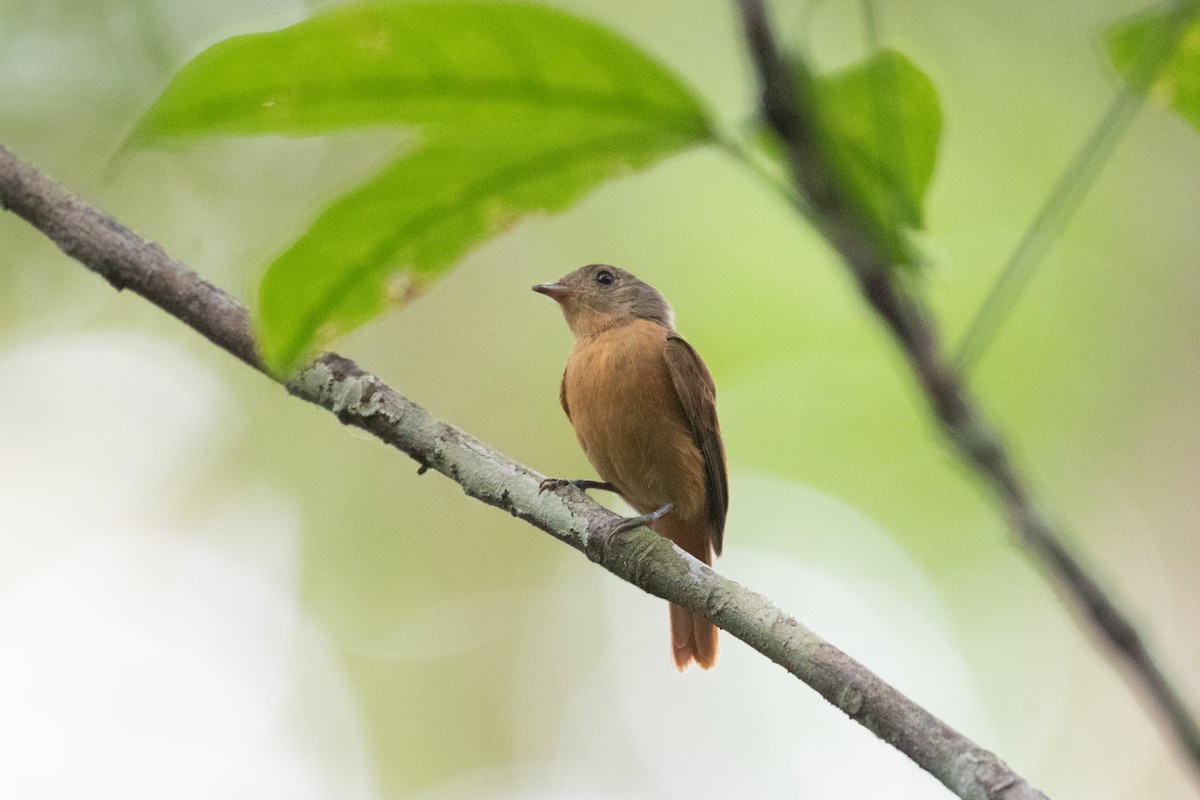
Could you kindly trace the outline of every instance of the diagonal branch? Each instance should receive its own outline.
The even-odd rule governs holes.
[[[1200,728],[1180,695],[1150,653],[1137,629],[1069,548],[1061,532],[1052,525],[1013,464],[1000,437],[988,423],[955,369],[943,355],[934,321],[925,313],[916,297],[904,291],[894,279],[890,260],[860,223],[853,206],[840,187],[819,142],[812,117],[798,93],[787,63],[776,46],[762,0],[738,0],[745,32],[759,78],[763,116],[785,145],[794,182],[822,233],[843,258],[866,300],[890,329],[906,356],[945,436],[999,502],[1010,525],[1049,576],[1061,595],[1073,604],[1087,626],[1129,668],[1127,672],[1166,725],[1170,735],[1196,773],[1200,775]]]
[[[646,528],[616,537],[606,535],[620,518],[575,489],[540,496],[540,475],[431,414],[345,358],[327,352],[286,384],[290,393],[333,412],[342,423],[361,428],[429,467],[459,483],[466,494],[515,515],[580,551],[610,572],[650,593],[706,614],[713,622],[798,677],[857,722],[911,758],[960,797],[975,800],[1046,800],[1044,796],[998,759],[912,701],[759,594],[721,576]],[[244,306],[167,254],[0,146],[0,206],[27,220],[67,253],[120,289],[128,289],[155,304],[255,369],[263,371]]]

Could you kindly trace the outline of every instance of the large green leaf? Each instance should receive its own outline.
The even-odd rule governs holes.
[[[692,137],[704,131],[703,115],[690,92],[666,69],[616,34],[599,25],[550,8],[508,3],[448,2],[388,3],[343,5],[279,31],[238,36],[216,43],[182,68],[137,125],[130,140],[141,147],[183,136],[274,134],[310,135],[348,128],[384,124],[422,125],[464,130],[498,115],[555,112],[563,120],[602,116],[656,124]]]
[[[1178,113],[1194,127],[1200,130],[1200,2],[1190,2],[1167,8],[1149,9],[1117,23],[1108,30],[1107,37],[1110,56],[1117,70],[1131,87],[1139,91],[1148,91]]]
[[[340,7],[277,32],[241,36],[216,44],[183,68],[135,128],[129,144],[149,147],[189,136],[270,134],[309,135],[365,125],[400,125],[421,128],[421,146],[336,202],[268,270],[260,290],[259,323],[264,360],[277,372],[287,372],[329,337],[358,325],[432,281],[463,253],[528,212],[561,210],[603,181],[712,137],[710,122],[693,94],[667,69],[606,28],[556,10],[527,4],[452,2],[378,3]]]
[[[896,51],[881,50],[864,61],[838,72],[813,78],[803,75],[814,102],[825,152],[832,160],[838,180],[856,202],[865,222],[872,227],[891,256],[900,264],[911,261],[905,230],[923,227],[923,202],[933,174],[941,128],[941,112],[936,90],[930,79],[906,57]]]
[[[679,142],[647,130],[643,136],[632,138],[625,127],[592,127],[583,135],[564,136],[560,140],[495,138],[495,148],[462,147],[455,141],[434,141],[387,167],[374,179],[338,200],[269,268],[259,289],[260,338],[267,362],[280,372],[297,364],[313,344],[367,321],[390,303],[403,303],[472,246],[509,226],[522,215],[534,211],[552,212],[564,209],[598,183],[618,173],[650,163]]]

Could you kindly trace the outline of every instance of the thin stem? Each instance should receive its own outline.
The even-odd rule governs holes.
[[[797,211],[810,224],[817,224],[818,218],[813,210],[795,189],[793,183],[773,171],[767,164],[768,157],[749,144],[744,136],[720,132],[716,136],[716,143],[725,153],[747,168]]]
[[[1118,92],[1104,115],[1048,196],[1020,240],[966,331],[954,360],[959,370],[965,372],[975,365],[1013,308],[1035,270],[1073,216],[1118,143],[1144,103],[1145,95],[1126,88]]]
[[[861,0],[865,44],[869,53],[873,53],[879,50],[880,42],[877,10],[873,0]]]
[[[1037,267],[1070,221],[1119,142],[1144,104],[1147,95],[1163,68],[1176,53],[1187,25],[1194,17],[1200,4],[1195,0],[1176,0],[1164,24],[1154,28],[1154,38],[1144,43],[1136,63],[1123,77],[1124,82],[1101,119],[1048,196],[1020,240],[966,331],[954,361],[960,371],[966,373],[976,364],[1013,308]]]

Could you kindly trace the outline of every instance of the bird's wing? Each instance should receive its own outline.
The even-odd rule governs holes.
[[[666,356],[667,366],[694,440],[704,458],[709,518],[713,526],[713,546],[716,556],[721,553],[724,525],[728,507],[728,486],[724,449],[716,413],[715,386],[712,376],[695,350],[683,339],[675,334],[667,338]]]
[[[560,393],[559,397],[561,406],[569,421],[571,420],[571,415],[567,399],[566,380],[566,373],[565,370],[560,385]]]

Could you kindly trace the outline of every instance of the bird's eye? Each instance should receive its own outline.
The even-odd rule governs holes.
[[[605,270],[601,270],[596,273],[594,280],[599,284],[604,285],[611,285],[615,280],[615,276],[611,271]]]

